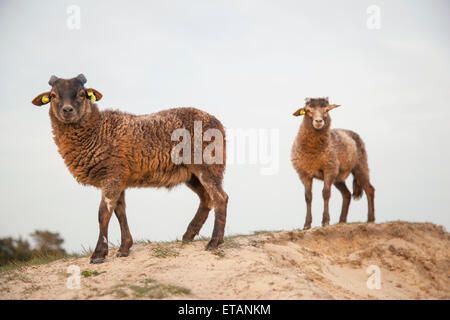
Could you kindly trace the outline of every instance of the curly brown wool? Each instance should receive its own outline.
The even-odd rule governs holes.
[[[99,213],[100,232],[96,248],[91,258],[91,263],[102,263],[108,253],[108,223],[114,211],[119,221],[121,230],[121,244],[117,256],[127,256],[133,241],[128,227],[125,210],[125,190],[130,187],[164,187],[169,188],[184,183],[200,197],[200,204],[196,214],[183,236],[183,241],[191,241],[198,233],[206,220],[211,209],[215,209],[215,221],[213,235],[206,249],[213,249],[223,242],[228,198],[222,187],[223,176],[225,168],[225,131],[220,121],[210,114],[194,108],[176,108],[139,116],[112,110],[100,111],[94,101],[101,100],[102,94],[93,88],[83,88],[86,80],[83,74],[71,79],[62,79],[52,76],[49,83],[52,87],[51,91],[40,94],[31,102],[39,106],[45,104],[50,100],[51,105],[49,111],[55,142],[62,157],[69,170],[79,183],[98,187],[102,192]],[[173,148],[181,141],[172,141],[172,133],[177,129],[184,128],[190,133],[192,146],[194,142],[194,121],[201,121],[202,133],[212,128],[221,132],[222,161],[210,164],[194,162],[194,150],[192,154],[192,160],[175,165],[171,155]],[[202,153],[211,142],[202,140],[201,145]]]
[[[339,105],[330,105],[327,98],[307,98],[305,107],[298,109],[293,116],[305,115],[293,146],[291,156],[292,163],[300,178],[305,188],[305,198],[307,206],[307,211],[304,229],[310,229],[312,221],[311,203],[312,199],[312,183],[314,178],[324,181],[323,191],[324,207],[322,226],[329,225],[329,200],[332,183],[340,191],[343,197],[342,209],[339,221],[344,224],[347,220],[347,216],[351,198],[351,194],[344,182],[351,172],[353,176],[353,199],[360,199],[364,189],[368,200],[368,222],[375,222],[374,205],[374,197],[375,189],[370,183],[367,156],[364,143],[357,133],[349,130],[339,129],[330,129],[331,119],[328,113]]]

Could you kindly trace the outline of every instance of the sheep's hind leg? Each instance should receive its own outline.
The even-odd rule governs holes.
[[[228,196],[224,191],[222,187],[222,179],[211,175],[209,172],[202,172],[198,177],[201,183],[208,193],[212,200],[214,208],[215,214],[215,220],[214,227],[211,239],[207,245],[206,250],[212,250],[217,248],[224,240],[224,231],[225,227],[227,210]]]
[[[114,211],[117,218],[119,222],[121,231],[121,244],[117,253],[117,257],[125,257],[129,255],[129,250],[133,244],[133,240],[128,226],[126,214],[125,191],[122,192],[117,203],[117,205]]]
[[[109,191],[102,193],[102,199],[100,203],[99,210],[99,236],[97,244],[95,249],[90,259],[90,263],[96,264],[104,262],[105,258],[108,253],[108,227],[110,219],[114,210],[115,209],[121,192],[113,192]]]
[[[347,221],[347,217],[350,203],[351,199],[351,193],[347,187],[344,181],[339,181],[334,183],[337,189],[341,192],[343,199],[342,208],[340,217],[339,222],[342,223],[346,223]]]
[[[374,202],[375,188],[369,183],[368,183],[364,185],[363,188],[366,194],[368,202],[368,222],[375,222]]]
[[[185,233],[182,238],[183,242],[188,242],[192,241],[199,232],[205,222],[212,207],[212,202],[207,192],[198,179],[195,175],[192,175],[191,179],[185,184],[198,195],[200,199],[200,203],[197,211],[194,217],[190,223]]]

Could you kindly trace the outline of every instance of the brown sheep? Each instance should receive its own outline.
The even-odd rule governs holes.
[[[374,207],[374,197],[375,189],[370,183],[367,155],[363,141],[358,134],[349,130],[339,129],[330,129],[331,119],[328,112],[340,105],[329,104],[328,98],[307,98],[305,106],[299,109],[293,114],[294,116],[305,115],[296,138],[292,149],[291,160],[305,188],[305,198],[307,205],[307,211],[304,229],[310,229],[312,221],[311,203],[312,199],[312,185],[313,177],[324,181],[323,193],[324,207],[322,226],[329,225],[329,202],[331,186],[333,183],[343,196],[342,209],[339,222],[346,223],[351,198],[351,194],[344,182],[351,172],[354,178],[353,183],[353,196],[355,200],[361,198],[364,189],[368,200],[368,222],[375,222]]]
[[[97,90],[84,88],[87,79],[81,74],[74,79],[62,79],[52,76],[49,82],[52,89],[37,96],[32,103],[38,106],[51,102],[49,113],[56,145],[68,168],[79,183],[96,187],[103,191],[99,209],[99,222],[100,230],[97,245],[91,257],[91,263],[102,263],[108,253],[108,226],[113,210],[119,222],[121,230],[121,244],[117,256],[128,256],[133,241],[128,227],[125,209],[125,190],[129,187],[162,187],[171,188],[183,182],[199,196],[200,204],[196,214],[190,223],[183,237],[183,241],[192,241],[206,220],[211,209],[215,209],[215,222],[212,237],[206,248],[213,249],[223,242],[228,198],[222,187],[222,183],[225,166],[225,134],[224,127],[214,116],[194,108],[177,108],[141,116],[110,110],[100,111],[94,101],[103,98]],[[214,149],[215,154],[222,153],[219,161],[208,164],[195,160],[175,164],[172,151],[180,141],[173,141],[172,135],[178,129],[184,129],[190,139],[199,130],[194,123],[200,123],[200,131],[216,130],[219,134],[213,141],[222,147],[218,150]],[[199,141],[193,139],[194,149],[194,156],[201,155],[209,147],[203,139]],[[190,153],[187,160],[191,160]]]

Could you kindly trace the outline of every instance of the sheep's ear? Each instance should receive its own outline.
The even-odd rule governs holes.
[[[35,97],[32,101],[33,104],[37,106],[40,106],[46,104],[50,102],[50,92],[44,92]]]
[[[304,115],[306,112],[304,107],[301,108],[297,110],[297,111],[292,114],[295,116],[297,116]]]
[[[327,111],[329,111],[335,108],[340,107],[340,105],[332,104],[331,104],[327,106]]]
[[[102,98],[102,94],[98,91],[96,89],[90,88],[86,88],[88,89],[85,89],[87,93],[88,97],[89,99],[90,97],[91,102],[94,102],[100,100]]]

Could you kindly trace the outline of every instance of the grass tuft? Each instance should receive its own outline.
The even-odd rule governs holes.
[[[157,243],[155,247],[152,248],[153,256],[160,258],[162,258],[175,257],[179,255],[179,252],[174,249],[172,245],[168,244]]]
[[[220,249],[214,249],[216,250],[212,250],[211,253],[219,257],[219,258],[223,258],[225,257],[225,253],[224,250]]]
[[[97,276],[103,273],[106,273],[106,271],[99,272],[95,270],[85,270],[81,272],[81,275],[85,277]]]
[[[5,265],[0,266],[0,274],[5,273],[16,271],[19,271],[26,267],[40,265],[49,263],[58,260],[65,260],[73,258],[77,258],[81,256],[77,254],[40,254],[34,256],[31,260],[25,261],[13,261]]]
[[[162,284],[157,281],[153,279],[146,279],[141,281],[142,285],[130,285],[129,287],[132,291],[135,297],[142,297],[154,299],[160,299],[165,298],[171,295],[187,295],[191,294],[190,289],[175,285]]]

